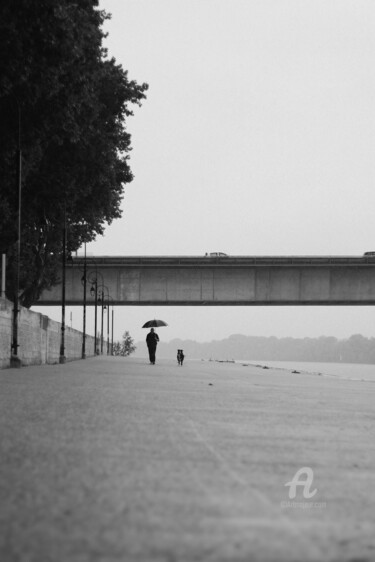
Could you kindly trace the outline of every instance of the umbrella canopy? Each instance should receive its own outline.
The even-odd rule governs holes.
[[[160,327],[167,326],[168,326],[168,324],[162,320],[154,319],[152,320],[150,320],[143,325],[142,328]]]

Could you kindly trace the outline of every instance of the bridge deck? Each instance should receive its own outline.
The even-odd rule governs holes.
[[[371,266],[375,266],[375,256],[234,256],[220,257],[198,256],[88,256],[86,260],[88,266],[93,267],[97,266],[104,267],[122,266],[131,267],[168,267],[172,266],[209,268],[214,267],[226,268],[255,266],[259,267],[266,266],[291,266],[295,267],[314,266],[353,266],[358,267],[363,266],[367,267]],[[73,257],[73,264],[79,266],[84,266],[84,257],[80,256]]]
[[[104,285],[103,291],[110,297],[115,305],[141,306],[155,305],[166,306],[204,306],[325,305],[375,305],[375,256],[234,256],[220,257],[198,256],[90,256],[86,258],[88,286],[86,296],[87,304],[94,304],[89,294],[96,278],[99,285]],[[85,262],[83,256],[73,258],[73,264],[66,267],[66,304],[79,305],[83,302],[82,280]],[[57,287],[45,292],[38,304],[51,305],[61,303],[61,287]]]

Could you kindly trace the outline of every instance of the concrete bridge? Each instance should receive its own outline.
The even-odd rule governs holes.
[[[236,256],[219,257],[169,256],[104,256],[100,257],[87,257],[87,305],[94,305],[94,300],[90,293],[93,280],[98,279],[98,285],[106,285],[114,305],[209,306],[238,305],[242,306],[271,305],[375,305],[375,256],[280,256],[276,257]],[[66,305],[83,305],[83,287],[84,257],[75,257],[72,264],[66,266]],[[61,303],[61,285],[44,293],[37,305],[56,305]]]

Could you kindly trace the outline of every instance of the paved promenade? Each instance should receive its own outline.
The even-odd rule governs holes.
[[[166,359],[151,367],[144,359],[95,358],[66,364],[0,371],[0,433],[1,437],[0,494],[1,562],[143,562],[234,561],[301,562],[306,561],[375,562],[375,383],[355,381],[224,363],[189,361],[182,367]]]

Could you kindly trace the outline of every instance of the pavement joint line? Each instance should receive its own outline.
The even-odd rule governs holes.
[[[244,479],[234,470],[230,466],[227,461],[208,441],[201,433],[192,419],[188,415],[186,417],[191,427],[198,439],[206,448],[210,452],[212,456],[216,458],[223,470],[229,474],[235,482],[246,488],[251,490],[251,492],[263,505],[271,509],[278,518],[281,518],[291,535],[304,544],[308,544],[309,552],[314,551],[317,560],[321,560],[322,553],[321,549],[317,546],[313,540],[302,536],[295,527],[293,523],[283,511],[275,510],[274,502],[268,499],[266,495],[257,490],[253,487],[249,487],[249,483]],[[267,524],[271,525],[270,520]],[[261,521],[261,517],[259,520],[256,521]]]

